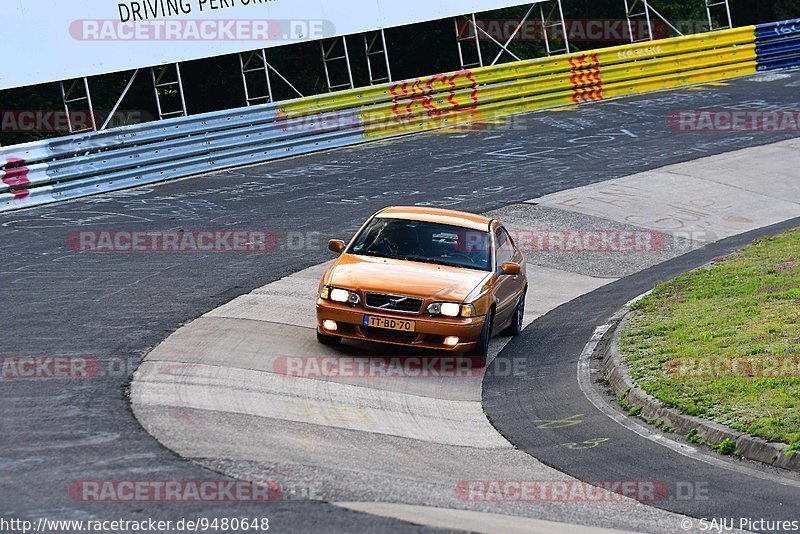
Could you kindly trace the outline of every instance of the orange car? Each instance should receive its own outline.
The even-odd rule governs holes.
[[[339,240],[330,240],[329,249],[341,255],[327,272],[320,283],[317,301],[317,337],[322,344],[339,344],[343,338],[470,354],[485,364],[491,337],[499,331],[516,336],[522,329],[527,283],[524,259],[507,231],[499,221],[464,212],[416,207],[394,207],[385,209],[371,217],[348,245]]]

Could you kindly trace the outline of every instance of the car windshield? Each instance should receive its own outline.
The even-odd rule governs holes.
[[[489,232],[448,225],[426,222],[385,218],[375,218],[361,231],[348,251],[352,254],[405,260],[487,271],[491,271],[491,241]]]

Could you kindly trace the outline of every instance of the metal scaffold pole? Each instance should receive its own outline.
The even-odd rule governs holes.
[[[182,79],[180,67],[179,63],[150,68],[151,74],[156,101],[158,114],[160,119],[187,115],[187,110]]]
[[[326,47],[324,41],[320,41],[321,48],[328,92],[344,89],[351,89],[355,87],[352,70],[349,51],[347,41],[347,37],[338,37],[333,39],[330,47]],[[347,75],[347,81],[339,83],[334,83],[332,79],[332,72],[333,65],[341,62],[345,63]],[[341,52],[335,52],[338,43],[342,43]]]
[[[71,134],[97,130],[97,121],[95,115],[88,78],[82,78],[60,83],[61,95],[66,115],[68,128]],[[77,124],[75,120],[80,112],[88,112],[87,120],[82,124]],[[85,102],[87,109],[82,110],[77,110],[73,107],[81,102]]]

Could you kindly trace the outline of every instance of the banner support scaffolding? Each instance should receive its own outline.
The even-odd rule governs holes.
[[[346,36],[333,38],[330,48],[326,48],[324,41],[320,41],[320,45],[322,53],[324,69],[326,77],[327,91],[332,92],[343,89],[352,89],[355,87]],[[345,61],[347,72],[347,82],[333,84],[331,76],[331,63]],[[343,51],[340,55],[334,56],[333,54],[336,47],[341,41]]]
[[[62,100],[66,114],[68,129],[71,134],[93,131],[97,130],[96,119],[92,101],[88,78],[84,78],[67,81],[68,86],[62,81],[60,85]],[[73,120],[75,111],[72,107],[79,102],[85,102],[88,109],[83,111],[88,111],[89,117],[88,123],[85,127],[81,128],[76,125]],[[83,92],[80,92],[81,88]]]
[[[187,110],[181,74],[180,65],[178,62],[173,64],[156,67],[151,67],[151,74],[156,100],[158,114],[160,120],[167,118],[187,115]],[[172,108],[168,108],[169,103],[178,105]],[[174,77],[170,78],[165,76],[174,74]]]

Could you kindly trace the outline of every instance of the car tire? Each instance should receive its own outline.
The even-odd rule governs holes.
[[[492,331],[494,316],[494,310],[492,308],[487,314],[483,329],[480,337],[475,348],[468,355],[472,358],[473,367],[481,368],[486,367],[488,358],[489,347],[492,336]]]
[[[523,329],[525,306],[526,292],[523,292],[518,302],[510,325],[503,331],[503,335],[514,337],[520,334]]]
[[[324,345],[331,346],[336,346],[340,344],[342,340],[342,337],[333,336],[329,336],[321,333],[317,330],[317,338],[318,342]]]

